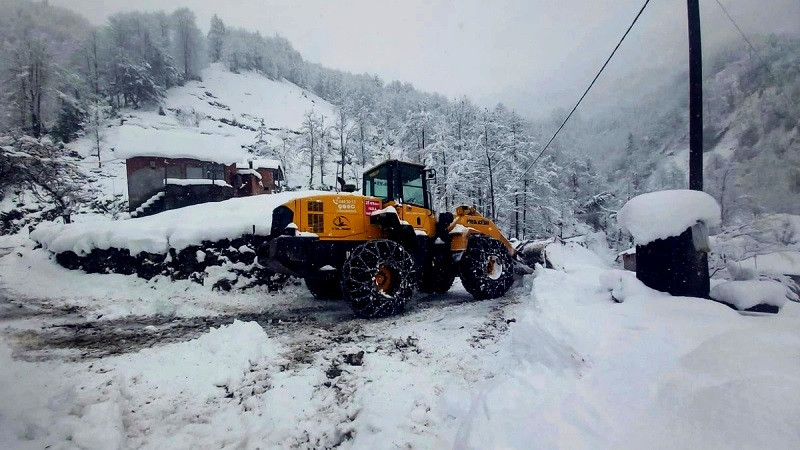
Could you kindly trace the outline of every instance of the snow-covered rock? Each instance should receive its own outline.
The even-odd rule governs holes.
[[[633,236],[636,245],[645,245],[653,241],[679,235],[698,222],[702,222],[708,227],[713,227],[719,225],[721,218],[720,208],[715,199],[704,192],[689,190],[664,190],[640,195],[628,201],[619,212],[617,218],[621,230]]]
[[[719,284],[711,290],[710,295],[712,299],[731,305],[740,310],[745,310],[761,304],[779,307],[782,307],[788,300],[790,294],[786,287],[779,283],[772,281],[744,280],[746,281],[730,281]]]

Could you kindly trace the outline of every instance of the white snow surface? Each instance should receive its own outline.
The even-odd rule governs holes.
[[[135,210],[130,213],[131,217],[135,217],[145,211],[146,207],[147,208],[166,195],[164,191],[159,191],[143,203]]]
[[[784,275],[800,275],[800,251],[787,250],[755,256],[736,263],[741,269],[750,269],[757,273],[775,274]]]
[[[740,310],[744,310],[760,304],[765,304],[780,307],[784,306],[788,299],[789,293],[786,287],[778,282],[767,280],[745,280],[741,281],[729,281],[721,283],[713,287],[710,293],[712,299],[730,304]]]
[[[232,187],[223,180],[201,179],[200,178],[194,179],[186,179],[168,178],[165,180],[165,184],[170,185],[190,186],[199,185],[214,185],[224,187]]]
[[[653,241],[679,235],[698,222],[702,222],[710,228],[719,225],[721,220],[721,210],[715,199],[704,192],[689,190],[665,190],[640,195],[628,201],[618,213],[617,218],[621,230],[633,236],[636,245],[645,245]]]
[[[800,444],[800,334],[800,305],[789,301],[778,315],[765,317],[744,316],[714,301],[655,293],[626,272],[612,271],[608,259],[575,244],[547,246],[556,269],[537,268],[536,275],[523,278],[505,298],[473,302],[457,281],[450,293],[411,303],[406,314],[381,320],[355,320],[342,302],[317,302],[300,286],[272,296],[259,289],[250,293],[217,293],[187,281],[141,280],[134,276],[88,274],[61,268],[28,241],[0,259],[0,312],[13,311],[16,304],[41,307],[39,315],[17,318],[0,314],[0,402],[0,448],[421,448],[623,448],[797,448]],[[223,315],[230,312],[263,316],[260,324],[239,321],[183,338],[181,342],[153,342],[151,348],[133,347],[121,355],[72,360],[82,349],[29,346],[63,322],[87,319],[88,330],[112,330],[148,318]],[[311,320],[283,323],[269,318],[297,314],[294,309],[326,312]],[[166,321],[151,332],[179,338],[180,321]],[[92,314],[114,311],[121,322],[91,319]],[[349,365],[343,356],[363,351],[363,365]],[[611,301],[608,287],[624,293],[624,304]],[[53,315],[63,308],[77,309],[79,317]],[[171,304],[171,312],[151,308],[159,302]]]
[[[236,169],[249,169],[252,164],[252,169],[281,169],[282,167],[280,160],[270,159],[251,159],[244,162],[240,162],[236,164]]]
[[[221,394],[234,389],[251,367],[276,360],[280,347],[268,338],[263,328],[254,322],[238,322],[212,330],[196,339],[155,349],[146,349],[134,354],[109,358],[90,374],[77,374],[73,383],[62,384],[49,373],[33,374],[33,379],[47,387],[56,388],[53,398],[43,397],[42,392],[3,390],[0,400],[3,411],[2,422],[12,419],[0,438],[3,448],[34,447],[37,441],[44,446],[61,441],[63,447],[97,449],[144,447],[157,448],[185,448],[209,445],[193,432],[192,422],[203,423],[212,415],[206,412],[216,411],[215,425],[224,430],[228,415],[233,415],[238,408],[233,405],[220,405]],[[3,345],[0,349],[0,356],[4,369],[0,379],[5,387],[41,369],[32,364],[12,362],[8,348]],[[129,422],[130,413],[145,407],[153,414],[146,420]]]
[[[305,114],[311,111],[333,118],[335,109],[333,105],[289,82],[272,80],[253,72],[231,73],[220,64],[213,64],[201,72],[202,82],[192,81],[183,86],[170,89],[164,102],[165,116],[160,116],[154,111],[127,111],[123,125],[110,128],[104,138],[106,147],[113,149],[115,158],[125,159],[137,156],[157,156],[175,158],[190,158],[227,164],[240,163],[254,158],[243,146],[255,144],[257,133],[254,129],[267,128],[262,138],[265,143],[276,145],[282,141],[272,133],[285,129],[296,130],[300,128]],[[266,168],[277,168],[271,159],[255,159],[263,162]],[[177,115],[178,109],[191,117],[182,121]],[[228,125],[220,120],[237,123],[250,129]]]
[[[372,216],[376,216],[384,213],[393,214],[397,215],[397,212],[394,206],[390,205],[384,208],[372,211],[370,215]]]
[[[335,107],[314,94],[284,80],[271,80],[256,72],[246,71],[236,74],[229,71],[220,63],[210,65],[201,72],[202,82],[189,82],[185,86],[172,89],[165,101],[166,108],[193,108],[215,118],[229,119],[233,116],[239,121],[258,129],[262,118],[266,127],[277,128],[299,129],[307,113],[312,110],[328,117],[335,117]],[[210,102],[222,102],[228,109],[212,106]],[[248,136],[252,139],[254,132],[248,131]]]
[[[242,141],[231,135],[215,134],[189,128],[182,128],[175,126],[161,126],[135,122],[131,124],[125,124],[117,128],[113,140],[110,144],[114,150],[114,157],[126,159],[138,156],[148,156],[174,158],[189,158],[226,164],[241,161],[249,155],[241,146]],[[142,118],[149,117],[155,121],[158,116],[153,114],[139,113]]]
[[[205,240],[214,241],[225,239],[233,239],[252,233],[255,225],[255,234],[269,235],[273,208],[299,197],[327,193],[314,191],[295,191],[275,194],[267,194],[189,206],[145,217],[113,221],[100,221],[65,224],[44,223],[31,233],[31,238],[40,243],[53,253],[72,251],[79,255],[84,255],[95,249],[106,249],[110,248],[129,249],[133,255],[143,252],[163,254],[171,248],[181,250],[191,245],[196,245]]]

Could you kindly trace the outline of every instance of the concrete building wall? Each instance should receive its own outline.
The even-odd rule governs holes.
[[[129,210],[133,211],[157,192],[164,189],[164,178],[175,178],[179,179],[194,178],[209,178],[208,171],[215,167],[218,173],[218,178],[223,180],[230,184],[232,182],[234,166],[226,166],[188,158],[170,158],[142,156],[126,159],[126,166],[129,202]]]

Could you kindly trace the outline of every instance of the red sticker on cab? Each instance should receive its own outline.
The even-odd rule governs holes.
[[[381,207],[381,202],[377,200],[367,199],[365,201],[364,207],[365,215],[370,216],[372,212],[379,210]]]

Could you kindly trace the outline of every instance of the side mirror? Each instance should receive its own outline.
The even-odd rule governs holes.
[[[353,184],[346,184],[344,179],[338,175],[336,179],[339,186],[339,190],[343,192],[348,192],[348,193],[357,191],[356,190],[356,186]]]
[[[426,179],[426,180],[435,182],[437,178],[437,174],[435,169],[430,168],[424,170],[424,175]]]

